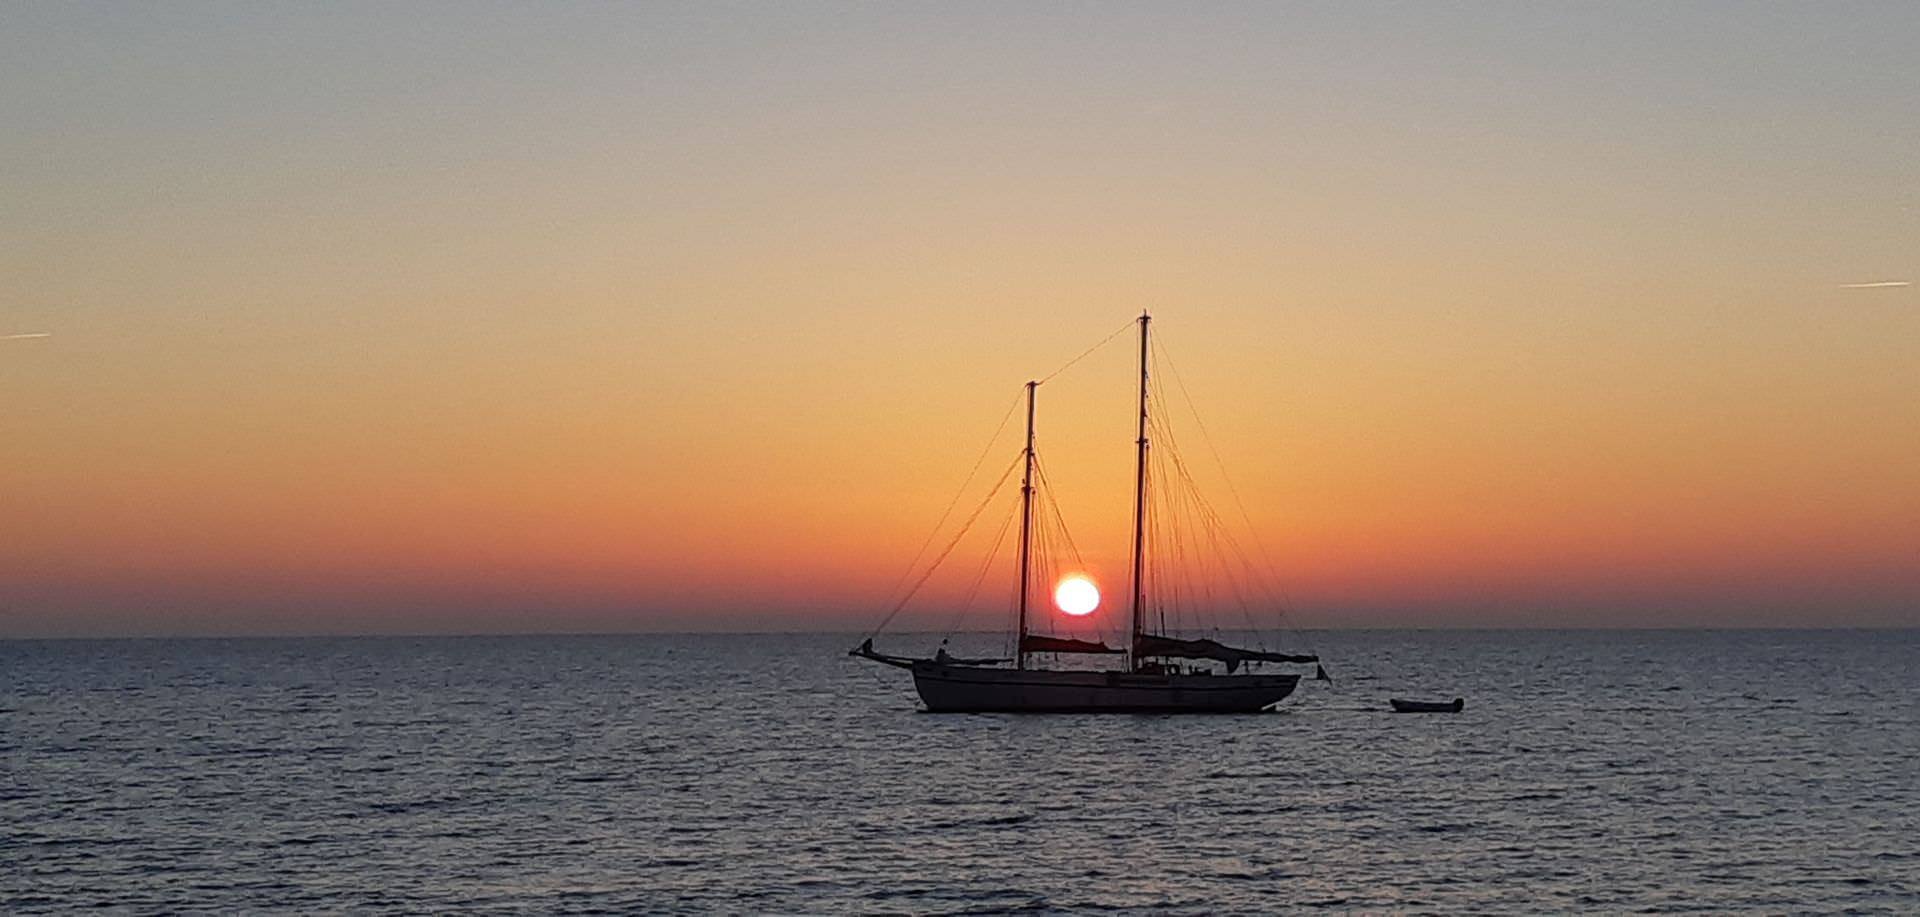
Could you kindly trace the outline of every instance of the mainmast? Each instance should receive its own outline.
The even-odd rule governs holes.
[[[1146,506],[1146,468],[1149,445],[1148,434],[1148,330],[1150,317],[1144,310],[1138,321],[1140,328],[1140,377],[1137,455],[1132,562],[1132,581],[1131,638],[1127,648],[1134,667],[1139,666],[1139,659],[1135,655],[1143,629],[1143,617],[1145,613],[1143,553]]]
[[[1024,669],[1026,657],[1025,646],[1028,630],[1027,620],[1030,585],[1031,521],[1034,490],[1032,480],[1035,461],[1034,440],[1035,396],[1039,381],[1029,381],[1026,385],[1027,395],[1026,447],[1024,453],[1024,469],[1022,491],[1022,508],[1020,538],[1017,641],[1015,654],[1016,668]]]

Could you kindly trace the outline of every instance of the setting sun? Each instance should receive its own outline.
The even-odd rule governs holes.
[[[1099,606],[1100,594],[1096,586],[1085,576],[1072,576],[1059,583],[1054,594],[1055,605],[1064,613],[1075,616],[1083,616],[1091,613]]]

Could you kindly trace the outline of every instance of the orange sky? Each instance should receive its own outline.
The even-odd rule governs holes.
[[[1047,373],[1149,307],[1305,626],[1920,625],[1920,287],[1847,287],[1920,273],[1920,100],[1909,7],[1644,10],[1151,7],[759,10],[655,5],[631,9],[21,9],[0,42],[0,111],[10,124],[0,244],[0,635],[864,628],[1024,380]],[[1117,344],[1042,389],[1043,438],[1074,536],[1109,558],[1123,552],[1128,494],[1130,352]]]

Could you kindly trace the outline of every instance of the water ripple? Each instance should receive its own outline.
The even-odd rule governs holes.
[[[95,906],[130,911],[681,913],[1000,913],[1247,914],[1295,911],[1432,913],[1920,911],[1919,700],[1908,683],[1920,652],[1915,633],[1481,633],[1319,634],[1317,649],[1342,663],[1339,683],[1307,686],[1282,715],[1219,718],[935,716],[916,714],[908,681],[843,658],[841,637],[723,637],[1,642],[0,912],[45,914]],[[1383,709],[1389,695],[1469,698],[1459,716],[1394,716]]]

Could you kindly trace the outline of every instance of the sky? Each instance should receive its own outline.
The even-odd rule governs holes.
[[[1920,5],[1908,3],[1256,3],[676,4],[71,3],[0,8],[0,636],[864,629],[872,624],[1024,381],[1049,373],[1148,309],[1245,517],[1302,627],[1920,626],[1920,204]],[[1042,387],[1041,433],[1063,512],[1111,596],[1122,579],[1131,452],[1130,354],[1115,344]]]

